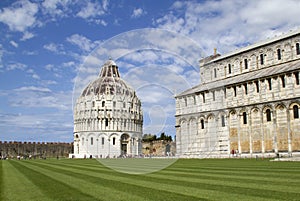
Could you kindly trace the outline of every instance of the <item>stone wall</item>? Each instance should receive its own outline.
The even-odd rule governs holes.
[[[8,141],[10,142],[4,141],[5,142],[0,141],[0,156],[7,157],[16,157],[18,156],[23,157],[27,157],[31,156],[36,158],[55,157],[59,156],[60,157],[66,157],[71,153],[72,153],[73,144],[72,143],[68,143],[46,142],[24,142]]]
[[[142,145],[142,151],[143,155],[148,156],[175,156],[176,152],[176,143],[172,141],[156,140],[158,141],[147,142],[143,142]]]

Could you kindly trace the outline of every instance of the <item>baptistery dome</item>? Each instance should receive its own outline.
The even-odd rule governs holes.
[[[102,66],[101,71],[97,79],[91,82],[82,92],[76,102],[74,109],[74,153],[71,157],[100,157],[106,157],[133,156],[141,154],[141,145],[142,133],[143,117],[142,113],[141,102],[138,98],[135,92],[125,81],[121,79],[118,67],[114,61],[110,59]]]

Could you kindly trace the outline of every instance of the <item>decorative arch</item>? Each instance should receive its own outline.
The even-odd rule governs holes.
[[[300,118],[300,110],[299,112],[300,108],[300,104],[298,102],[295,102],[291,103],[289,107],[290,115],[292,120],[295,120]]]
[[[89,133],[85,136],[88,138],[92,136],[95,137],[95,133]]]
[[[112,133],[107,137],[109,138],[114,137],[118,137],[118,134],[116,133]]]
[[[183,117],[184,118],[180,118],[179,120],[179,124],[181,124],[187,122],[187,119]]]
[[[211,113],[210,112],[207,116],[207,121],[211,119],[215,119],[215,114]]]
[[[187,120],[190,122],[193,120],[196,120],[197,121],[196,117],[192,116]]]
[[[269,105],[264,105],[262,111],[265,113],[267,109],[270,109],[272,112],[273,108],[272,105],[271,105],[267,104]]]
[[[283,103],[278,103],[274,106],[275,110],[281,110],[286,109],[286,105]]]
[[[250,113],[253,114],[251,113],[256,113],[260,112],[260,108],[256,107],[254,107],[250,109]]]

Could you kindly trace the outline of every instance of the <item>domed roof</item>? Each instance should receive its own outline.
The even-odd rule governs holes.
[[[123,80],[120,77],[120,76],[117,65],[116,64],[113,60],[109,59],[102,67],[98,78],[89,84],[83,91],[81,95],[82,96],[87,96],[91,94],[98,95],[106,94],[117,95],[115,94],[122,95],[132,96],[134,94],[135,94],[133,89]]]

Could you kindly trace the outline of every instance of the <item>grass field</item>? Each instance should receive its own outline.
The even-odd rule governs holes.
[[[300,200],[300,162],[271,162],[266,160],[222,159],[206,159],[202,160],[192,159],[181,159],[165,169],[155,173],[136,175],[117,172],[104,166],[96,160],[48,159],[46,160],[22,160],[24,161],[10,160],[0,161],[0,176],[1,200],[117,200],[124,200],[128,201],[137,200],[178,200],[182,201],[199,200]]]

